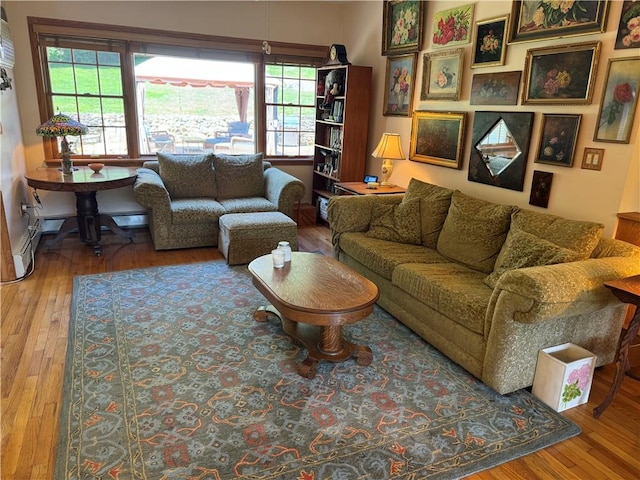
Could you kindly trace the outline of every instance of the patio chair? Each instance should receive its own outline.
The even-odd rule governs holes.
[[[230,142],[232,137],[249,137],[249,129],[250,125],[249,122],[234,121],[227,123],[227,130],[222,132],[216,132],[215,137],[207,138],[205,141],[205,148],[209,148],[214,149],[216,144]]]
[[[154,131],[150,132],[148,138],[150,146],[157,152],[175,152],[175,139],[174,135],[170,134],[166,131]]]

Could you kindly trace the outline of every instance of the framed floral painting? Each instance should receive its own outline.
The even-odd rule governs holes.
[[[609,5],[609,0],[580,0],[564,1],[514,0],[512,4],[511,21],[509,32],[509,43],[533,41],[577,35],[603,33],[606,28],[606,22]]]
[[[590,104],[592,99],[601,42],[589,42],[558,47],[547,47],[535,49],[529,49],[526,54],[525,63],[522,104],[544,104],[551,105],[574,104]]]
[[[473,74],[470,98],[470,105],[517,105],[521,75],[521,71],[506,72],[479,74]]]
[[[531,190],[530,195],[529,204],[544,208],[548,208],[548,203],[549,203],[551,187],[553,178],[553,172],[534,171],[533,174]]]
[[[632,57],[618,58],[609,60],[604,92],[601,96],[601,100],[594,137],[594,141],[614,143],[629,143],[633,124],[640,86],[640,57]]]
[[[468,4],[435,13],[433,17],[433,30],[432,42],[434,48],[449,47],[466,44],[471,40],[474,4]]]
[[[567,167],[571,167],[573,163],[576,143],[582,114],[544,114],[543,119],[541,136],[536,155],[535,163],[543,163]]]
[[[413,117],[410,147],[410,160],[457,169],[461,167],[462,152],[464,144],[465,112],[448,113],[440,112],[416,111]]]
[[[383,115],[388,116],[411,116],[413,97],[413,88],[415,81],[415,76],[417,53],[391,57],[387,57],[385,82],[385,89]]]
[[[473,41],[473,57],[471,63],[471,68],[504,65],[505,61],[507,45],[508,15],[476,22],[474,30]]]
[[[421,50],[421,46],[423,34],[423,19],[424,15],[423,6],[424,2],[415,0],[410,0],[400,1],[383,1],[383,26],[382,55],[395,55],[405,53],[417,52]]]
[[[614,49],[627,49],[640,48],[640,2],[625,0],[623,2]]]
[[[423,67],[422,86],[420,99],[423,100],[431,99],[436,100],[459,100],[462,81],[463,63],[463,48],[456,49],[443,52],[425,53],[423,56]]]

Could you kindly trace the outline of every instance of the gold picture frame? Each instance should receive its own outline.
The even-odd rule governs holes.
[[[428,52],[423,54],[423,69],[422,84],[420,100],[452,100],[457,101],[460,96],[462,82],[463,64],[463,49],[459,48],[451,50],[439,52]]]
[[[497,17],[475,22],[474,28],[471,64],[471,68],[495,66],[501,66],[505,64],[507,45],[509,22],[509,14]]]
[[[466,117],[466,112],[449,112],[415,111],[413,116],[410,146],[410,160],[456,169],[461,169]]]
[[[568,104],[579,105],[591,104],[601,45],[600,41],[575,44],[529,49],[526,55],[523,79],[522,104],[564,105]]]
[[[385,0],[383,3],[383,24],[382,55],[385,56],[402,54],[407,53],[420,52],[423,34],[424,12],[424,6],[425,2],[416,0],[409,0],[401,1],[395,0],[391,1]]]

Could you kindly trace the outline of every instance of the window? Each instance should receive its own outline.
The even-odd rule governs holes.
[[[29,17],[28,21],[36,58],[37,87],[43,121],[59,111],[75,118],[89,127],[89,134],[69,139],[76,157],[117,157],[123,159],[155,154],[160,151],[183,153],[209,152],[242,153],[261,151],[268,157],[300,158],[312,156],[315,112],[315,68],[325,61],[326,47],[284,44],[280,53],[278,43],[272,44],[272,55],[264,55],[259,41],[184,33],[180,35],[180,46],[171,45],[176,33],[145,29],[123,29],[106,25]],[[44,138],[47,158],[58,158],[60,146],[54,139]]]
[[[139,138],[139,151],[143,154],[151,154],[159,151],[185,153],[200,153],[206,151],[225,153],[253,153],[255,149],[255,87],[256,69],[254,63],[206,60],[171,56],[134,54],[134,68],[137,124],[141,127]]]
[[[265,99],[266,121],[266,153],[270,156],[313,156],[315,127],[315,100],[316,90],[315,83],[316,71],[314,67],[288,64],[279,64],[267,63],[265,70]]]
[[[55,112],[59,111],[73,117],[88,127],[88,133],[76,139],[69,139],[73,151],[86,155],[127,155],[123,89],[122,84],[121,58],[119,53],[81,48],[63,48],[52,46],[45,46],[50,88],[49,101]]]

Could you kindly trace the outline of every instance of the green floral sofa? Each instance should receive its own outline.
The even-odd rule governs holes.
[[[177,155],[158,153],[158,160],[145,162],[138,172],[137,179],[133,186],[134,196],[138,203],[147,208],[150,231],[155,250],[187,248],[206,246],[218,246],[219,218],[226,213],[242,213],[279,211],[293,218],[295,204],[304,196],[305,188],[302,181],[262,160],[262,154],[238,155],[209,154],[195,155]]]
[[[374,282],[380,289],[379,305],[480,380],[502,394],[532,385],[539,349],[568,342],[579,345],[597,355],[597,365],[611,363],[614,359],[626,308],[603,285],[604,281],[640,274],[640,248],[618,240],[601,237],[603,225],[590,222],[576,221],[512,206],[492,203],[455,191],[412,179],[405,195],[337,196],[329,201],[328,212],[335,257]]]

